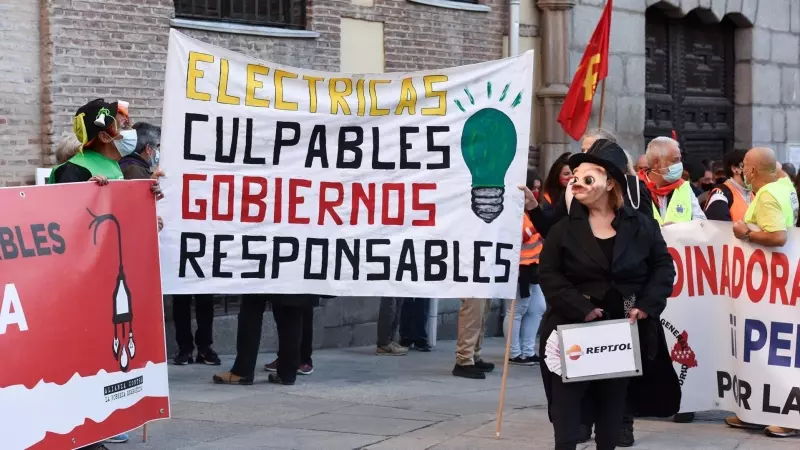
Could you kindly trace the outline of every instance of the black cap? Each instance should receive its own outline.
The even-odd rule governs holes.
[[[617,144],[604,139],[597,139],[587,152],[572,155],[568,161],[569,168],[574,171],[577,167],[583,163],[590,163],[598,165],[604,168],[610,176],[618,182],[622,188],[627,188],[627,181],[625,174],[627,171],[628,162],[627,157],[623,149]]]
[[[105,131],[115,123],[116,117],[118,110],[118,102],[108,103],[103,99],[95,99],[78,109],[74,118],[73,129],[76,136],[80,142],[84,145],[94,140],[101,131]]]

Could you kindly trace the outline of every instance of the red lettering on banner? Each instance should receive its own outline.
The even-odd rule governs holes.
[[[434,203],[420,203],[420,191],[427,190],[436,190],[436,183],[412,183],[412,210],[417,211],[424,211],[428,213],[427,219],[416,219],[412,220],[412,226],[435,226],[436,206]]]
[[[199,211],[190,211],[190,199],[189,197],[191,189],[190,189],[192,181],[204,181],[207,179],[207,175],[195,174],[187,174],[189,173],[183,175],[182,192],[182,218],[185,220],[205,220],[206,218],[207,201],[204,199],[199,199],[195,200],[194,205],[198,207]]]
[[[318,223],[319,225],[323,225],[326,212],[330,215],[334,222],[338,225],[342,225],[343,221],[335,210],[335,208],[342,205],[344,201],[344,188],[342,183],[326,182],[320,182],[320,189],[319,200]],[[329,189],[336,191],[336,199],[332,201],[328,200],[326,194]]]
[[[800,296],[800,264],[798,264],[795,271],[793,288],[792,289],[791,297],[789,302],[789,306],[796,306],[797,300]],[[798,351],[800,351],[800,345],[798,345]],[[800,335],[800,332],[797,333]],[[800,360],[800,357],[797,359]]]
[[[300,179],[289,179],[289,204],[288,223],[293,224],[310,224],[310,219],[306,217],[297,217],[297,206],[306,202],[304,196],[298,194],[298,188],[302,187],[306,188],[310,188],[312,184],[310,180]]]
[[[785,254],[774,252],[772,255],[770,267],[771,286],[770,293],[770,303],[775,304],[777,295],[780,294],[781,298],[781,303],[786,306],[789,302],[786,287],[788,282],[789,272],[789,264],[788,259]],[[780,267],[780,274],[777,273]]]
[[[748,296],[751,302],[755,303],[759,303],[763,298],[767,288],[769,274],[764,251],[760,249],[756,249],[751,256],[747,265],[747,274],[750,274],[746,278],[747,290]],[[753,270],[756,264],[761,265],[761,281],[758,287],[753,286]]]
[[[731,295],[730,263],[729,258],[729,245],[722,245],[722,271],[719,291],[720,295]]]
[[[253,177],[245,176],[243,179],[243,188],[241,210],[241,217],[240,219],[242,223],[260,223],[264,221],[266,213],[267,206],[264,200],[267,195],[268,184],[266,179],[262,177]],[[250,205],[255,205],[257,212],[255,215],[250,215]],[[252,191],[252,185],[257,185],[260,187],[259,192],[254,194]]]
[[[691,255],[691,247],[685,247],[684,251],[685,251],[686,276],[687,290],[690,297],[695,295],[694,274],[693,263]]]
[[[275,185],[274,192],[275,190],[274,211],[274,223],[281,223],[282,217],[282,179],[278,177],[275,181]]]
[[[738,299],[740,297],[744,284],[745,275],[744,268],[745,268],[744,253],[741,247],[735,246],[733,249],[732,272],[732,280],[733,284],[732,288],[731,297]]]
[[[350,224],[355,226],[358,222],[359,212],[359,204],[362,204],[366,207],[368,216],[368,224],[372,226],[375,222],[375,205],[376,187],[375,183],[368,183],[368,193],[364,191],[362,183],[353,183],[352,186],[351,213]]]
[[[212,190],[212,220],[221,221],[232,221],[234,216],[234,175],[218,175],[213,177]],[[220,198],[221,186],[226,183],[228,187],[227,198],[227,211],[224,215],[220,211]]]
[[[676,276],[674,281],[673,290],[671,294],[672,298],[679,296],[682,292],[684,280],[684,273],[682,260],[679,252],[674,248],[668,246],[668,251],[672,257],[674,263],[676,267]]]
[[[712,246],[708,246],[708,260],[705,256],[700,247],[694,247],[694,254],[696,262],[698,285],[698,295],[704,295],[706,281],[708,284],[712,295],[718,295],[718,287],[716,273],[716,262],[714,252]]]
[[[403,225],[404,221],[405,207],[405,185],[401,183],[387,183],[382,185],[382,225]],[[389,208],[391,191],[396,191],[398,194],[397,217],[390,217],[390,206]]]

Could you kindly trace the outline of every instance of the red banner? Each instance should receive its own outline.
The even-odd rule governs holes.
[[[29,448],[44,449],[78,448],[136,428],[149,421],[169,417],[168,385],[155,204],[149,181],[120,181],[101,187],[92,183],[0,189],[0,362],[0,448],[12,450]]]

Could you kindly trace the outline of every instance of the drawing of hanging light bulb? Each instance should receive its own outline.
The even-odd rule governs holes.
[[[111,214],[98,216],[86,209],[93,218],[88,229],[94,228],[94,244],[97,245],[97,234],[100,224],[106,221],[112,221],[116,226],[118,245],[119,269],[114,290],[112,294],[112,322],[114,326],[114,337],[112,345],[115,360],[119,362],[121,371],[128,372],[130,365],[130,360],[135,357],[136,349],[132,325],[133,317],[131,294],[124,271],[123,262],[123,253],[121,235],[121,227],[117,218]],[[127,344],[122,346],[118,331],[121,331],[122,340],[127,337]]]
[[[505,188],[505,175],[515,156],[517,147],[517,133],[513,122],[508,115],[498,109],[486,107],[477,111],[466,120],[461,137],[461,149],[464,160],[472,176],[471,207],[474,213],[486,223],[490,223],[502,213]],[[512,108],[520,104],[522,96],[521,91],[512,104]],[[510,83],[505,88],[499,100],[501,102],[506,98]],[[470,102],[474,106],[474,98],[467,88],[465,90]],[[487,83],[487,96],[491,98],[492,89],[491,83]],[[454,100],[461,111],[466,111],[459,100]]]

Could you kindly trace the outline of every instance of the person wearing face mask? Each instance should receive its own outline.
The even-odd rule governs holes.
[[[658,226],[647,216],[624,204],[623,198],[626,187],[627,158],[619,146],[606,140],[597,140],[587,153],[574,155],[568,160],[576,179],[572,186],[577,203],[572,206],[568,215],[551,229],[540,257],[539,280],[548,305],[541,325],[540,348],[544,348],[551,333],[560,325],[623,318],[639,322],[639,327],[644,376],[633,380],[622,378],[583,382],[565,383],[542,363],[541,369],[557,450],[575,450],[580,439],[581,416],[577,413],[587,400],[595,413],[595,440],[598,450],[609,450],[618,447],[627,398],[631,399],[633,412],[646,416],[668,416],[677,411],[680,403],[680,385],[672,366],[659,316],[666,307],[675,276],[674,266]],[[629,380],[633,394],[628,395]]]
[[[128,155],[119,160],[119,164],[125,179],[150,179],[158,165],[160,154],[160,150],[161,128],[151,124],[143,122],[139,122],[132,126],[136,134],[136,144],[133,151]]]
[[[657,137],[648,144],[646,154],[648,161],[649,169],[639,173],[639,177],[644,181],[653,201],[652,216],[662,226],[694,220],[705,220],[706,218],[697,198],[694,194],[690,183],[686,183],[682,178],[683,172],[682,157],[678,142],[668,137]]]
[[[710,192],[705,204],[704,210],[708,220],[715,220],[733,222],[744,220],[744,216],[753,198],[752,191],[745,186],[743,175],[743,163],[747,150],[734,150],[725,154],[724,163],[724,168],[727,179],[722,183],[718,185]]]
[[[566,162],[572,154],[567,152],[558,157],[550,169],[543,185],[543,196],[542,207],[549,212],[553,211],[557,203],[561,202],[563,198],[567,187],[572,178],[572,174]]]

